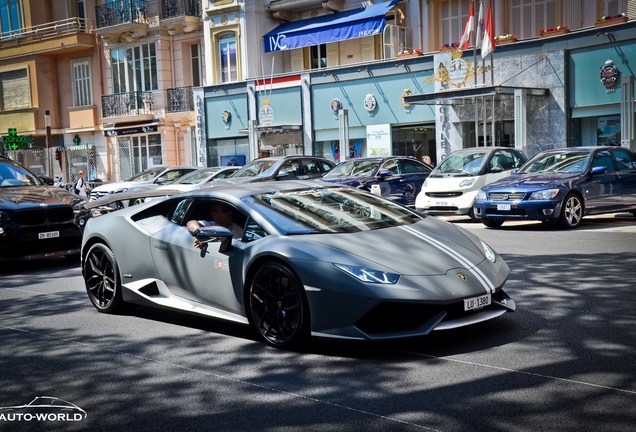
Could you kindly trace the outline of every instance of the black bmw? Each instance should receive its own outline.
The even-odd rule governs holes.
[[[42,179],[11,159],[0,156],[0,261],[34,259],[52,256],[69,256],[79,253],[82,234],[78,226],[75,222],[77,206],[83,199],[64,189],[48,185]]]

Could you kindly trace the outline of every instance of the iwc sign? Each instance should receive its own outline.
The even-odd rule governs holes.
[[[601,68],[600,75],[600,79],[606,90],[606,94],[615,93],[619,78],[620,72],[612,60],[606,60],[605,65]]]

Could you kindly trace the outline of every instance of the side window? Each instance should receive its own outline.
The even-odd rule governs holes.
[[[593,160],[592,167],[606,166],[607,172],[610,173],[615,171],[615,166],[612,158],[609,151],[605,150],[596,153]]]
[[[400,174],[399,163],[397,160],[389,160],[383,164],[379,171],[385,170],[389,170],[390,171],[395,175]]]
[[[296,160],[291,160],[293,161],[288,161],[283,164],[279,172],[286,171],[288,174],[288,178],[293,178],[297,177],[302,174],[300,162]]]
[[[190,208],[192,203],[192,199],[185,199],[178,203],[174,211],[170,217],[170,221],[177,224],[181,225],[185,225],[189,219],[186,219],[186,217],[189,213]]]
[[[323,172],[329,172],[332,168],[332,166],[328,164],[328,163],[324,161],[320,161],[320,163],[322,167]]]
[[[249,242],[253,241],[269,236],[269,233],[259,224],[255,220],[250,217],[247,222],[244,233],[244,237],[245,241]]]
[[[618,170],[627,170],[636,168],[636,155],[631,155],[628,151],[621,149],[614,149],[613,153],[617,163]]]
[[[319,161],[310,159],[307,159],[303,160],[303,169],[304,167],[303,173],[304,175],[313,176],[318,176],[322,174],[322,172],[321,168],[319,164]]]
[[[514,161],[514,167],[512,168],[519,168],[524,164],[526,163],[528,159],[525,155],[525,154],[515,151],[510,153],[512,154]]]
[[[402,166],[401,171],[404,174],[413,174],[426,173],[431,171],[421,164],[420,164],[415,161],[406,160],[402,160],[401,163]]]

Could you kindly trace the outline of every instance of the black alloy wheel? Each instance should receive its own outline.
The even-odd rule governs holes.
[[[123,304],[121,289],[121,284],[117,262],[113,253],[105,244],[97,243],[90,248],[86,256],[83,272],[86,287],[89,298],[98,311],[106,313],[115,313],[123,309]]]
[[[288,267],[277,262],[268,262],[260,267],[255,274],[249,290],[249,317],[251,325],[266,342],[272,346],[279,348],[290,348],[298,346],[308,339],[310,332],[309,308],[303,285],[293,271]]]
[[[575,228],[580,224],[583,216],[583,204],[579,196],[573,193],[569,193],[565,198],[562,204],[560,219],[561,225],[567,228]]]

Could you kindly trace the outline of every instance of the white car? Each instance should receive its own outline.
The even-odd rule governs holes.
[[[417,196],[415,204],[416,209],[435,215],[468,215],[475,220],[473,204],[479,190],[484,186],[502,178],[511,175],[512,171],[522,166],[527,160],[527,156],[522,152],[513,148],[501,147],[476,147],[458,150],[452,153],[435,168],[424,182],[421,191]]]
[[[174,167],[156,166],[147,169],[123,181],[106,183],[94,188],[90,192],[90,200],[95,200],[113,193],[121,193],[140,186],[153,185],[159,186],[173,181],[187,173],[194,171],[200,168],[195,166],[178,166]]]
[[[200,169],[189,173],[179,178],[173,182],[156,188],[158,191],[165,190],[176,190],[180,192],[185,192],[203,188],[209,185],[216,180],[225,179],[230,177],[242,167],[240,166],[225,166],[223,167],[209,167]]]

